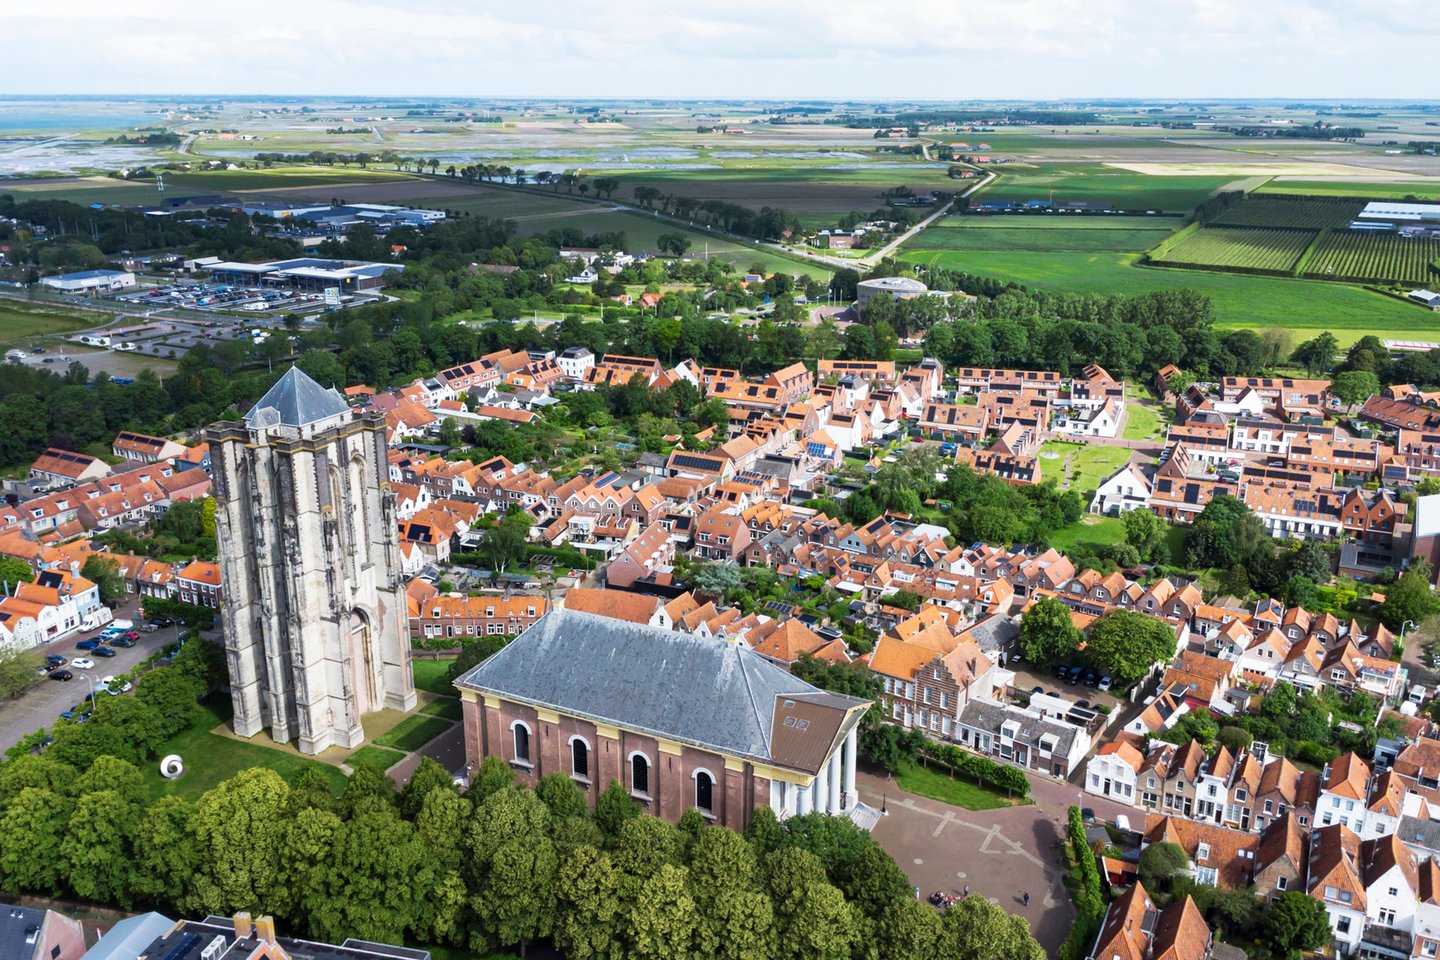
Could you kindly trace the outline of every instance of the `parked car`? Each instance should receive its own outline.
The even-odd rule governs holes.
[[[1091,708],[1091,706],[1089,702],[1085,700],[1079,700],[1074,703],[1074,707],[1087,710]]]
[[[73,678],[73,674],[70,670],[56,669],[48,673],[49,679],[57,681],[69,681]]]
[[[133,648],[136,644],[136,639],[131,637],[128,633],[126,634],[110,638],[107,642],[114,646],[128,648]]]
[[[1044,693],[1043,687],[1037,686],[1031,690],[1032,696]]]
[[[1101,691],[1109,691],[1113,685],[1113,681],[1111,675],[1105,675],[1100,678],[1098,685],[1098,689]]]
[[[107,689],[111,695],[117,695],[128,692],[132,689],[132,685],[130,681],[119,681],[115,676],[106,676],[101,679],[100,684]]]
[[[1079,666],[1073,666],[1067,671],[1065,679],[1067,683],[1072,684],[1077,683],[1082,676],[1083,668]]]
[[[1083,680],[1084,679],[1085,686],[1094,687],[1098,684],[1099,676],[1095,671],[1091,670],[1085,672]]]
[[[80,641],[76,645],[76,649],[86,651],[93,650],[102,644],[102,640],[95,638]]]
[[[90,669],[94,667],[94,661],[83,657],[73,659],[71,663],[71,668],[82,670]]]
[[[116,656],[117,652],[112,648],[105,646],[97,646],[92,652],[93,656],[98,656],[104,658],[110,658]]]
[[[61,655],[55,654],[50,654],[45,659],[46,665],[51,669],[57,669],[63,667],[69,662],[67,658]]]
[[[174,622],[171,618],[165,617],[157,617],[150,621],[151,625],[157,628],[164,628],[172,626]]]

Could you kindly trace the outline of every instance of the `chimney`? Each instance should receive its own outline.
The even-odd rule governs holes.
[[[263,915],[255,919],[255,932],[257,939],[261,940],[272,945],[276,943],[275,925],[273,916],[269,915]]]
[[[241,911],[235,913],[233,917],[233,922],[234,928],[237,938],[242,939],[247,939],[252,935],[253,929],[251,914],[247,911]]]

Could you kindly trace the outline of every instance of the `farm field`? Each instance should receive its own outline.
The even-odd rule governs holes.
[[[1090,217],[1066,218],[1038,216],[973,216],[947,217],[928,227],[923,236],[927,249],[954,250],[1083,251],[1129,251],[1148,248],[1164,238],[1175,226],[1174,220],[1137,217]]]
[[[1231,182],[1234,177],[1213,175],[1179,176],[1150,175],[1120,169],[1103,164],[1084,164],[1037,168],[1020,173],[1002,170],[998,180],[978,196],[979,200],[1002,201],[1052,200],[1057,201],[1106,201],[1118,209],[1163,210],[1167,212],[1186,213]]]
[[[1304,277],[1370,282],[1396,281],[1408,284],[1425,285],[1435,282],[1440,273],[1435,265],[1440,259],[1440,240],[1402,237],[1394,234],[1353,231],[1330,231],[1321,238],[1305,269]]]
[[[1367,334],[1398,339],[1440,339],[1440,317],[1429,311],[1350,285],[1306,280],[1135,266],[1139,253],[1038,253],[1023,251],[937,251],[909,248],[902,253],[902,259],[1019,282],[1033,288],[1051,291],[1133,295],[1155,290],[1192,289],[1213,298],[1218,328],[1227,329],[1279,326],[1293,331],[1298,342],[1326,330],[1334,334],[1344,348]]]
[[[1154,257],[1156,263],[1168,266],[1195,266],[1281,273],[1292,272],[1302,254],[1314,238],[1314,231],[1275,228],[1206,226],[1190,234]]]
[[[1323,198],[1253,195],[1231,207],[1207,223],[1207,227],[1218,226],[1288,227],[1310,229],[1343,228],[1360,213],[1366,202],[1359,198]]]
[[[1376,199],[1392,199],[1401,200],[1412,195],[1423,200],[1440,200],[1440,179],[1408,182],[1372,182],[1317,180],[1299,180],[1286,178],[1270,180],[1256,191],[1263,195],[1297,195],[1351,197],[1361,195]]]
[[[7,348],[40,337],[60,335],[76,330],[84,329],[106,321],[103,315],[71,312],[44,305],[33,305],[27,302],[0,298],[0,347]]]

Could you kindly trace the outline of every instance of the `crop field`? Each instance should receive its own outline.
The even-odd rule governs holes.
[[[1102,164],[1083,164],[1049,167],[1042,166],[1020,174],[1002,170],[997,182],[976,197],[982,200],[1019,201],[1052,199],[1056,201],[1107,201],[1116,209],[1141,210],[1158,210],[1186,214],[1214,193],[1225,187],[1233,178],[1225,176],[1175,176],[1151,175],[1120,169]]]
[[[1362,199],[1268,196],[1251,196],[1226,210],[1206,225],[1233,227],[1290,227],[1315,230],[1344,227],[1361,212],[1365,204]]]
[[[926,249],[948,250],[1087,251],[1106,251],[1123,252],[1147,248],[1165,237],[1175,225],[1173,220],[1128,217],[1059,219],[1052,217],[966,217],[946,217],[924,231],[923,240]]]
[[[1423,285],[1433,282],[1437,276],[1436,264],[1440,257],[1440,240],[1402,237],[1394,234],[1353,231],[1333,231],[1322,237],[1307,265],[1304,276],[1313,278],[1346,280],[1358,282],[1396,282]]]
[[[108,317],[102,314],[73,312],[9,299],[0,299],[0,347],[9,347],[38,337],[62,334],[103,323]]]
[[[1353,197],[1362,196],[1374,199],[1387,199],[1402,200],[1411,196],[1421,200],[1440,200],[1440,179],[1409,182],[1374,182],[1315,180],[1297,180],[1288,178],[1272,180],[1259,188],[1257,192],[1264,195],[1287,195]]]
[[[1314,231],[1249,227],[1206,226],[1180,240],[1154,259],[1156,263],[1169,266],[1188,266],[1274,273],[1291,273],[1302,254],[1314,238]]]

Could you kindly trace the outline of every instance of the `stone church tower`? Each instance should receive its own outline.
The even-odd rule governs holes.
[[[380,413],[355,414],[336,390],[323,388],[298,368],[291,368],[242,420],[213,424],[209,430],[224,599],[221,611],[237,733],[248,738],[267,726],[276,742],[296,741],[301,752],[314,755],[331,746],[356,747],[365,739],[360,717],[383,708],[410,710],[416,703],[409,658],[405,584],[400,572],[396,524],[389,490],[384,418]]]

